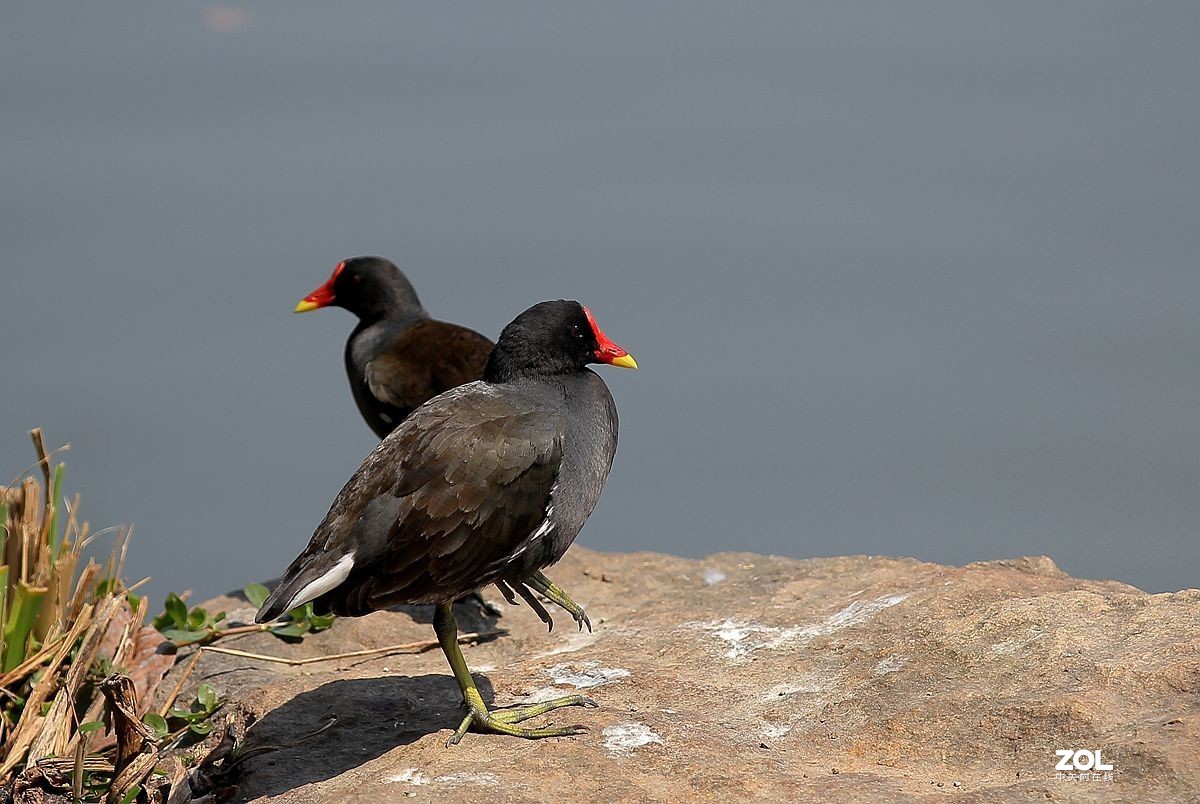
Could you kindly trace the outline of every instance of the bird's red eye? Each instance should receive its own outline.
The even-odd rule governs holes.
[[[572,325],[569,331],[571,336],[575,338],[582,338],[584,334],[581,327],[578,325]]]
[[[362,275],[356,274],[351,276],[354,284],[361,284],[362,280]]]

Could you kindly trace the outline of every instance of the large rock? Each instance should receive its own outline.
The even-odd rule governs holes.
[[[805,560],[727,553],[696,561],[653,554],[606,554],[576,548],[549,574],[589,610],[596,633],[579,633],[564,612],[550,635],[529,609],[505,606],[499,623],[509,634],[463,649],[483,691],[502,706],[584,690],[601,706],[559,710],[543,720],[591,726],[583,737],[533,741],[473,733],[452,749],[443,744],[462,716],[460,696],[439,651],[287,667],[207,653],[197,673],[260,719],[249,731],[247,745],[289,745],[337,716],[336,725],[308,740],[246,761],[238,798],[287,802],[429,800],[590,800],[775,799],[844,801],[933,798],[1177,801],[1200,799],[1200,591],[1150,595],[1122,583],[1069,578],[1044,557],[992,562],[956,568],[903,559],[864,557]],[[302,657],[432,638],[427,608],[347,619],[295,646],[259,634],[222,643],[243,650]],[[1099,751],[1112,776],[1083,779],[1056,771],[1056,749]],[[464,615],[464,630],[488,624]],[[226,598],[213,604],[234,609],[245,604]]]

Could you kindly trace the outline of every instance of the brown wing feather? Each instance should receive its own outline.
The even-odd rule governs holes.
[[[365,371],[365,380],[372,395],[379,401],[406,412],[415,409],[436,395],[469,382],[480,379],[492,347],[491,341],[470,329],[444,322],[429,320],[419,322],[406,329],[391,348],[368,362]]]
[[[305,553],[323,554],[330,565],[354,545],[355,567],[346,581],[317,600],[318,606],[345,614],[360,614],[400,602],[450,601],[503,575],[505,561],[543,520],[560,463],[565,423],[561,416],[540,411],[534,401],[515,395],[503,395],[481,385],[469,385],[418,410],[374,451],[342,490]]]

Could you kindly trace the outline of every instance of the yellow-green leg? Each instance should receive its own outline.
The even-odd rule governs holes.
[[[458,631],[451,604],[439,604],[435,611],[433,622],[436,634],[461,691],[469,713],[447,742],[447,747],[458,743],[472,725],[481,730],[532,739],[577,735],[588,729],[583,724],[563,727],[526,728],[515,725],[525,720],[565,706],[596,706],[595,702],[583,695],[567,696],[540,703],[492,712],[488,710],[473,680],[457,641]]]

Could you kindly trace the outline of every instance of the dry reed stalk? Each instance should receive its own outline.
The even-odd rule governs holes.
[[[159,715],[165,718],[171,709],[202,656],[202,650],[196,650],[181,674],[173,689],[158,710]]]
[[[435,639],[322,656],[295,659],[213,646],[201,646],[201,650],[272,663],[294,666],[344,659],[398,653],[421,653],[438,647],[440,643]],[[476,632],[459,635],[458,641],[463,644],[508,633],[499,629],[485,632]]]
[[[4,761],[0,766],[0,778],[4,778],[19,764],[24,761],[26,753],[45,725],[45,718],[40,715],[40,707],[56,689],[58,669],[67,657],[75,643],[72,634],[78,635],[93,626],[89,616],[77,623],[47,666],[41,678],[34,686],[26,701],[19,719],[6,747],[8,753]],[[72,667],[77,666],[77,661]]]
[[[100,565],[90,558],[88,563],[81,572],[77,582],[75,591],[69,603],[64,616],[64,622],[71,622],[76,618],[85,606],[95,587],[95,583],[100,570]]]
[[[50,640],[40,649],[11,671],[0,677],[0,691],[7,692],[9,688],[36,670],[60,647],[65,635],[59,635],[58,637]]]

